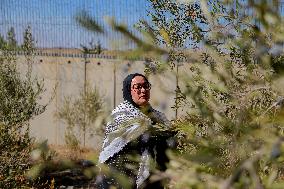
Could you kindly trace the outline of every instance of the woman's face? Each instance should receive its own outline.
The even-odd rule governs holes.
[[[131,92],[132,100],[139,106],[144,106],[148,104],[150,97],[150,91],[151,87],[150,83],[147,82],[144,78],[145,77],[140,76],[136,76],[132,79],[131,84]]]

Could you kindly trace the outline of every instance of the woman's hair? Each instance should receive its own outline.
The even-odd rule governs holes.
[[[148,79],[144,75],[137,73],[133,73],[135,74],[130,74],[124,79],[123,83],[123,87],[122,92],[123,90],[123,96],[124,100],[127,100],[128,101],[136,107],[138,107],[138,105],[132,100],[131,91],[131,83],[133,78],[137,76],[141,76],[146,80],[144,81],[148,82]]]

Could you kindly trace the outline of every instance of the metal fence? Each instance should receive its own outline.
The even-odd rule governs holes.
[[[149,1],[145,0],[61,0],[1,0],[0,7],[0,34],[5,36],[10,27],[14,27],[16,32],[16,40],[21,44],[23,40],[23,33],[28,24],[32,29],[32,33],[36,42],[36,47],[52,48],[56,47],[73,48],[81,48],[81,45],[87,46],[91,43],[96,44],[99,40],[103,48],[115,50],[120,49],[130,49],[136,46],[134,43],[121,44],[122,36],[118,33],[113,31],[105,21],[105,17],[114,17],[117,22],[124,23],[137,35],[140,34],[132,27],[141,19],[147,19],[147,8],[149,11]],[[81,10],[84,10],[97,20],[96,21],[107,31],[107,34],[95,34],[85,30],[76,22],[75,17]],[[279,10],[283,16],[284,13],[284,1],[280,0]]]
[[[45,1],[41,0],[1,0],[0,7],[0,34],[5,35],[10,28],[14,27],[16,34],[16,39],[20,44],[23,40],[23,32],[28,25],[31,26],[33,35],[36,40],[37,47],[53,48],[55,47],[76,48],[80,48],[81,45],[89,45],[90,42],[97,43],[99,40],[103,48],[112,49],[116,49],[122,47],[113,44],[114,41],[122,39],[121,35],[111,30],[110,26],[106,22],[106,17],[113,17],[117,22],[126,24],[130,28],[132,32],[137,32],[132,26],[140,20],[138,19],[146,19],[146,14],[147,0],[74,0],[49,0]],[[84,10],[94,18],[108,32],[105,35],[92,33],[85,30],[76,22],[75,17],[81,10]],[[123,48],[133,48],[134,44],[129,43]]]
[[[284,15],[284,0],[281,0],[280,3],[280,5],[279,10],[282,16]]]

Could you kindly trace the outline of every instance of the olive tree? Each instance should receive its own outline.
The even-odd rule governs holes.
[[[171,180],[170,184],[175,188],[247,188],[251,187],[260,188],[275,188],[282,183],[283,168],[279,163],[283,156],[281,148],[283,137],[282,129],[283,125],[283,91],[281,86],[283,82],[283,42],[283,18],[279,12],[279,1],[198,1],[194,2],[180,1],[161,1],[149,0],[151,7],[149,15],[153,22],[147,23],[143,20],[140,24],[141,29],[152,33],[158,47],[168,48],[170,59],[166,62],[177,61],[175,54],[183,53],[184,57],[183,63],[190,67],[189,72],[182,73],[181,81],[185,87],[180,92],[183,96],[179,100],[185,101],[184,105],[189,109],[186,116],[180,117],[174,122],[174,126],[178,132],[179,144],[179,154],[170,153],[171,159],[167,172],[159,174],[160,178],[167,177]],[[185,54],[192,49],[200,56],[193,59]]]
[[[29,121],[38,115],[44,112],[46,105],[39,104],[39,100],[44,90],[43,82],[40,80],[31,76],[31,68],[24,74],[19,71],[17,67],[15,52],[16,45],[15,34],[14,30],[10,30],[8,33],[8,39],[2,43],[0,51],[0,132],[0,146],[1,150],[0,155],[0,188],[15,188],[29,184],[29,182],[24,175],[29,166],[29,154],[32,148],[33,140],[29,135]],[[23,48],[24,54],[31,54],[33,51],[29,48]],[[31,40],[24,42],[23,46],[32,46]]]
[[[97,89],[91,89],[90,87],[86,87],[86,91],[81,92],[79,96],[76,98],[70,96],[66,97],[61,108],[56,115],[59,119],[65,122],[67,126],[65,133],[65,141],[68,146],[75,148],[79,147],[81,141],[80,139],[83,135],[83,144],[85,147],[87,132],[91,136],[95,134],[102,134],[102,130],[101,126],[96,126],[103,123],[103,112],[104,114],[103,100],[99,93]]]

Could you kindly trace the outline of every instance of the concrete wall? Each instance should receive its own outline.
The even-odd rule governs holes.
[[[106,107],[109,112],[122,101],[122,84],[123,80],[128,74],[137,72],[142,73],[144,72],[144,61],[130,61],[115,59],[108,57],[90,57],[85,60],[84,57],[58,56],[48,56],[38,55],[34,57],[33,68],[33,73],[39,78],[44,78],[44,85],[46,90],[40,103],[47,103],[54,93],[55,96],[48,106],[46,111],[42,114],[36,117],[31,123],[31,135],[36,137],[39,141],[47,139],[49,143],[56,144],[64,144],[64,133],[66,126],[63,122],[57,119],[54,115],[62,105],[64,97],[72,95],[76,97],[84,89],[85,79],[91,87],[96,87],[104,99]],[[151,97],[151,103],[153,107],[165,113],[169,119],[173,119],[175,116],[175,111],[171,108],[174,104],[174,99],[175,95],[174,91],[176,87],[176,76],[169,71],[159,75],[151,76],[149,79],[152,84]],[[24,71],[26,68],[26,61],[24,55],[19,55],[17,60],[20,70]],[[87,140],[87,145],[91,147],[97,148],[101,138],[96,137]],[[85,72],[85,62],[87,59],[86,70]]]

